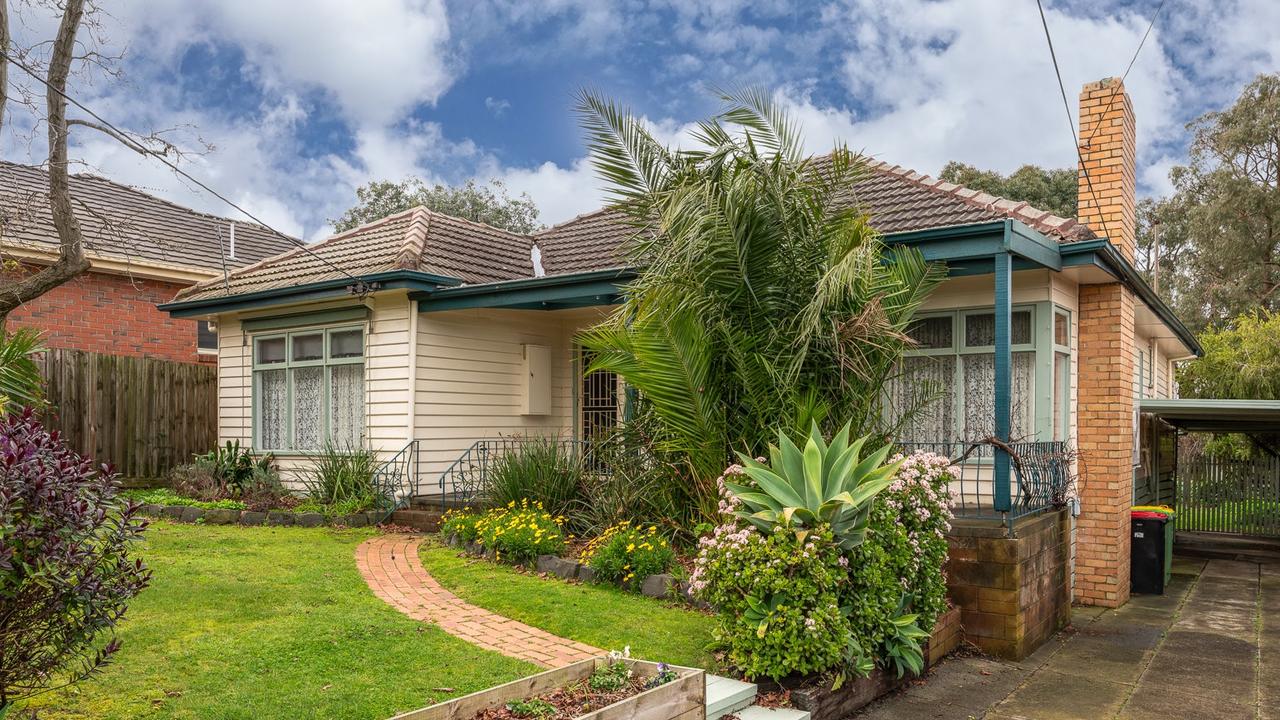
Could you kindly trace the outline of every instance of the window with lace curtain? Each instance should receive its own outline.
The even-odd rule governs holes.
[[[995,403],[994,356],[995,317],[992,310],[967,310],[921,315],[907,330],[915,344],[901,360],[897,374],[889,384],[886,394],[887,418],[897,431],[898,440],[907,443],[949,442],[981,439],[994,434]],[[1036,342],[1035,307],[1015,307],[1011,315],[1012,384],[1011,411],[1011,437],[1015,440],[1034,440],[1036,433]]]
[[[330,439],[342,446],[360,446],[364,429],[364,347],[363,328],[349,327],[310,329],[254,337],[253,344],[254,437],[256,449],[266,451],[315,451]]]

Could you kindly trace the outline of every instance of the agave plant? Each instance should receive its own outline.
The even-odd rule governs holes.
[[[902,462],[883,464],[892,446],[887,444],[863,458],[861,453],[870,436],[866,436],[849,443],[850,425],[846,424],[827,444],[815,422],[803,451],[781,431],[777,445],[770,444],[770,461],[767,465],[739,453],[745,472],[755,483],[755,487],[729,482],[724,484],[742,503],[744,508],[734,513],[767,533],[779,526],[792,528],[802,542],[817,525],[828,524],[840,548],[851,550],[863,541],[874,497],[891,484]]]

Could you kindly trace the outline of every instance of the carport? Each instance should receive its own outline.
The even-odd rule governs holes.
[[[1134,504],[1171,504],[1178,512],[1178,530],[1264,537],[1280,537],[1280,401],[1211,399],[1144,399],[1140,401],[1139,465],[1135,467]],[[1249,438],[1258,451],[1244,459],[1200,454],[1190,457],[1178,449],[1187,432],[1239,433]]]

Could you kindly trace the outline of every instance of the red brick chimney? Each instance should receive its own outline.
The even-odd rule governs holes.
[[[1135,258],[1136,234],[1136,147],[1135,120],[1130,99],[1120,79],[1109,78],[1084,85],[1080,95],[1079,128],[1079,145],[1082,162],[1078,170],[1078,218],[1100,236],[1107,237],[1132,264]]]

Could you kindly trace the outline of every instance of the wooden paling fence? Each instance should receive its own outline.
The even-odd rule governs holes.
[[[1176,519],[1177,529],[1184,530],[1241,534],[1269,537],[1280,537],[1280,459],[1268,455],[1244,460],[1209,456],[1203,456],[1180,462],[1177,470]]]
[[[208,452],[217,443],[216,371],[214,367],[149,358],[115,356],[72,350],[51,349],[45,352],[39,363],[46,381],[47,427],[59,430],[73,448],[99,462],[109,462],[126,478],[161,478],[170,468],[190,461],[193,454]]]

